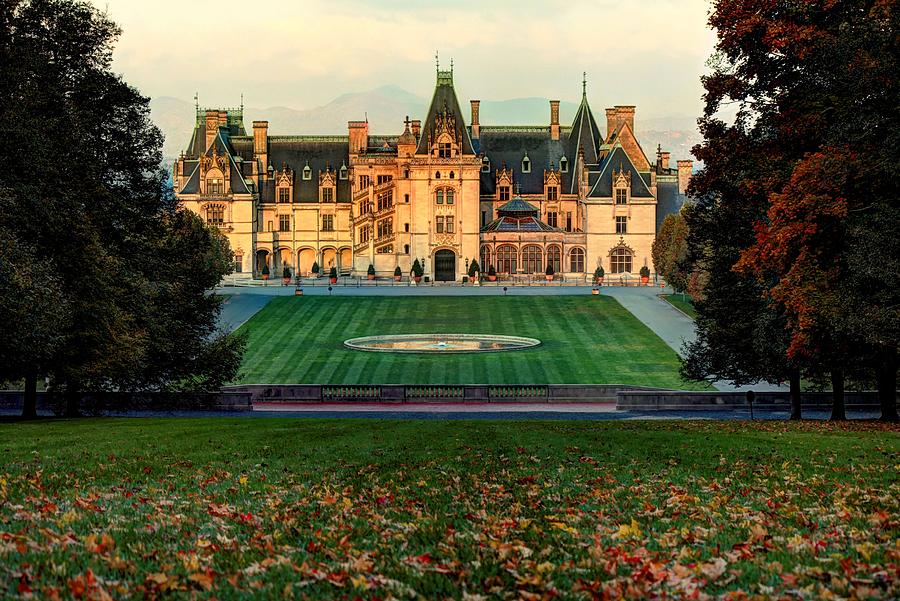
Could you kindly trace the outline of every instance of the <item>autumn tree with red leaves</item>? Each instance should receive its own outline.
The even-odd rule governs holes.
[[[844,376],[848,369],[877,380],[883,419],[897,419],[896,398],[898,342],[900,338],[900,292],[894,280],[900,266],[897,230],[900,217],[893,172],[900,153],[900,91],[897,80],[900,72],[900,7],[897,0],[860,1],[717,0],[709,21],[719,37],[710,75],[704,78],[706,108],[700,125],[706,142],[694,152],[707,166],[694,183],[693,192],[700,198],[699,223],[690,223],[689,258],[707,269],[715,300],[716,282],[736,280],[746,287],[758,286],[765,311],[784,320],[784,335],[778,334],[771,347],[784,350],[786,362],[814,377],[830,374],[835,402],[833,417],[842,419]],[[698,227],[719,221],[728,214],[737,239],[725,252],[711,251],[720,261],[711,261],[700,251],[711,243],[710,232],[698,232]],[[714,313],[699,302],[698,338],[716,340],[727,314]],[[720,109],[733,103],[739,109],[733,125],[719,118]],[[743,289],[745,304],[759,308]]]

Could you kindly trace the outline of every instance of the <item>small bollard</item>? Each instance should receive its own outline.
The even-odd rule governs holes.
[[[333,288],[330,284],[328,288],[329,296],[331,296]]]
[[[295,289],[295,296],[301,296],[303,295],[303,291],[302,287],[298,286]]]
[[[751,422],[754,418],[753,411],[753,403],[755,399],[755,394],[753,390],[748,390],[746,394],[747,403],[748,403],[750,412],[750,416]]]
[[[505,286],[503,287],[504,297],[507,293],[507,287]]]

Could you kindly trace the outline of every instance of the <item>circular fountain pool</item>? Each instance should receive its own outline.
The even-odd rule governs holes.
[[[518,350],[534,347],[541,344],[540,340],[524,337],[482,334],[400,334],[362,337],[345,340],[344,346],[356,350],[379,352],[429,353],[492,352]]]

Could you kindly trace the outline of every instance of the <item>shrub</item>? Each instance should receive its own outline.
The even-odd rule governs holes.
[[[496,276],[496,271],[494,266],[492,265],[490,265],[488,269],[488,275],[491,276]]]
[[[285,265],[283,269],[282,277],[285,278],[289,279],[292,277],[291,270],[289,266]]]
[[[604,277],[605,273],[605,272],[602,266],[598,266],[594,273],[594,276],[595,280]]]
[[[329,275],[330,278],[335,278],[335,280],[338,276],[336,267],[332,266],[330,270]]]
[[[320,272],[320,268],[318,263],[314,262],[311,269],[312,273],[317,274],[321,273]]]
[[[555,272],[552,264],[548,263],[545,273],[548,276],[553,276]]]
[[[375,275],[376,272],[373,264],[370,263],[367,270],[367,274],[370,275]]]
[[[473,260],[470,264],[469,267],[468,274],[470,277],[474,277],[477,272],[480,272],[480,268],[478,263],[477,260]]]
[[[267,276],[270,274],[268,264],[264,264],[263,268],[262,269],[262,275]]]
[[[412,270],[413,274],[417,277],[422,277],[424,273],[424,270],[418,259],[415,259],[412,266]]]
[[[394,271],[394,275],[395,277],[402,276],[402,272],[399,266],[397,266]]]
[[[649,277],[650,275],[650,271],[649,269],[646,265],[640,268],[640,276],[643,277]]]

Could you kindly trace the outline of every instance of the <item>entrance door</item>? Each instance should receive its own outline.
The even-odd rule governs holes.
[[[456,275],[456,261],[455,252],[448,250],[440,250],[435,253],[435,281],[455,281]]]

